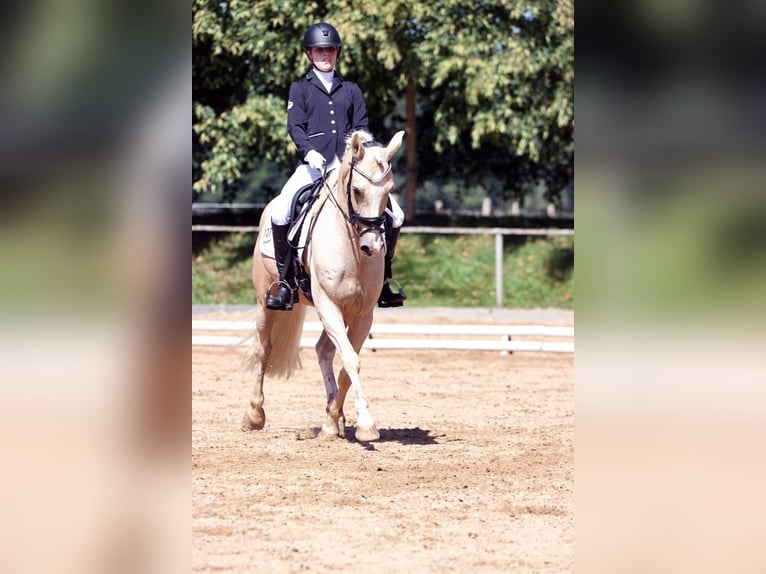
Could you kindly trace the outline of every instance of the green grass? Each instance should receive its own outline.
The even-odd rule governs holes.
[[[441,306],[456,307],[491,307],[495,305],[494,280],[494,237],[481,235],[447,236],[404,233],[400,239],[394,264],[394,276],[401,284],[408,297],[406,305],[413,307]],[[504,240],[504,285],[503,302],[506,308],[551,308],[572,309],[574,305],[574,241],[573,237],[525,238],[506,236]],[[255,299],[250,280],[250,259],[255,235],[239,233],[207,238],[193,247],[192,262],[193,304],[253,304]]]
[[[234,233],[226,236],[212,235],[205,237],[206,243],[193,245],[192,260],[192,304],[255,304],[255,296],[251,281],[251,256],[256,236],[249,233]]]

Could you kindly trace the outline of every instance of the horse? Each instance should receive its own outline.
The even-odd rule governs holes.
[[[401,145],[404,131],[397,132],[385,146],[375,141],[368,131],[358,130],[350,134],[340,167],[329,174],[300,235],[299,256],[310,282],[310,299],[302,290],[291,311],[272,310],[265,307],[267,293],[279,278],[275,260],[262,252],[262,243],[267,234],[259,232],[252,257],[252,280],[257,300],[254,343],[248,352],[247,365],[257,378],[241,425],[244,431],[264,429],[265,423],[263,384],[265,375],[289,378],[301,364],[300,342],[307,306],[314,306],[323,328],[315,348],[327,395],[326,419],[321,428],[327,436],[345,437],[344,403],[349,387],[355,391],[354,405],[357,413],[355,439],[364,442],[379,440],[380,434],[370,413],[361,382],[359,353],[373,323],[373,313],[384,282],[385,210],[394,182],[390,161]],[[270,203],[262,213],[259,230],[270,229]],[[340,355],[342,365],[336,381],[333,364],[336,350]]]

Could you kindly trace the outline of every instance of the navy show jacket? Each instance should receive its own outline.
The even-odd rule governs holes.
[[[335,154],[341,160],[345,150],[347,137],[357,129],[369,130],[366,105],[360,88],[356,83],[346,80],[336,71],[330,93],[326,91],[324,87],[312,70],[290,85],[287,110],[287,125],[289,134],[298,149],[300,161],[304,163],[306,154],[313,149],[321,153],[329,163]]]

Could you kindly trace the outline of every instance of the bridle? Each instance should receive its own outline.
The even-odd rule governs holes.
[[[359,236],[372,232],[385,233],[385,211],[378,216],[374,217],[363,217],[355,212],[351,196],[353,172],[356,172],[372,183],[377,184],[385,179],[391,171],[391,164],[389,163],[384,171],[376,177],[371,176],[360,169],[355,165],[355,159],[353,156],[350,162],[349,176],[346,188],[348,209],[348,215],[339,204],[333,193],[327,194],[341,213],[346,221],[354,228]],[[379,142],[372,141],[363,143],[364,147],[381,146]]]

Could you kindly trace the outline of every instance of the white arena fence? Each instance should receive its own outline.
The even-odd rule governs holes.
[[[387,349],[472,350],[500,351],[505,354],[516,351],[574,353],[574,327],[564,326],[522,325],[435,324],[431,325],[417,324],[385,324],[374,324],[363,348],[368,350]],[[239,321],[192,320],[192,346],[244,346],[250,344],[248,337],[255,327],[255,322]],[[322,330],[320,322],[305,322],[301,342],[301,347],[314,347]]]
[[[495,307],[503,308],[503,250],[504,236],[574,236],[574,230],[565,228],[538,229],[520,228],[497,228],[440,227],[414,226],[406,225],[401,228],[401,233],[460,235],[493,235],[495,244],[494,255],[495,279],[494,283],[495,293]],[[259,226],[201,225],[203,224],[192,225],[192,232],[258,232]]]

